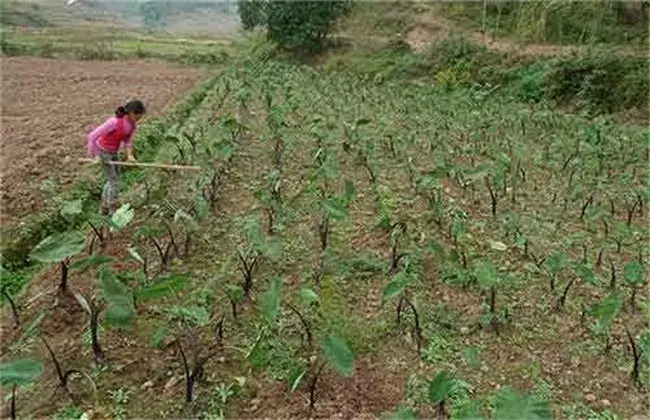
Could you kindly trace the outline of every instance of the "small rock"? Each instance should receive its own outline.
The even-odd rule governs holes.
[[[226,359],[225,357],[221,356],[222,357],[218,357],[217,360],[220,363],[225,363]]]
[[[601,401],[601,405],[604,407],[609,407],[611,406],[611,402],[609,400],[605,399],[604,399],[602,400]]]
[[[593,394],[590,393],[585,396],[585,400],[587,403],[591,403],[595,402],[597,398],[595,398],[597,397]]]
[[[154,382],[152,381],[147,381],[141,386],[141,390],[146,390],[154,386]]]
[[[253,412],[257,410],[258,410],[260,402],[261,402],[260,399],[256,398],[250,401],[250,407],[244,411]]]
[[[179,378],[175,376],[172,376],[167,382],[164,387],[164,392],[167,393],[171,392],[172,389],[178,384],[179,380]]]
[[[489,372],[489,369],[487,365],[483,364],[480,368],[481,371],[485,373]]]
[[[460,333],[463,334],[468,334],[469,332],[469,328],[465,326],[464,326],[460,328]]]

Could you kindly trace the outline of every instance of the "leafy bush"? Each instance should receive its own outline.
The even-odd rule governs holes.
[[[432,46],[426,53],[427,59],[432,62],[433,66],[436,70],[436,79],[438,83],[445,84],[459,83],[462,84],[485,78],[486,69],[499,64],[502,58],[497,54],[488,50],[487,47],[473,43],[462,38],[450,38]]]
[[[647,107],[650,90],[650,83],[647,76],[650,69],[648,62],[645,58],[636,58],[604,55],[567,59],[560,59],[552,63],[546,78],[547,88],[547,93],[550,99],[565,103],[575,98],[582,105],[601,112],[613,112],[634,107],[641,108]]]
[[[110,44],[102,43],[96,43],[90,45],[84,44],[80,47],[74,51],[75,58],[82,60],[99,60],[106,61],[113,60],[117,58],[117,56],[115,52],[112,48]]]
[[[239,0],[237,3],[239,15],[244,29],[247,30],[251,30],[257,27],[264,25],[266,20],[265,13],[265,7],[266,3],[262,0]]]
[[[516,98],[525,102],[539,102],[544,98],[546,90],[545,87],[546,76],[548,67],[545,63],[536,63],[517,68],[510,72],[509,76],[513,79],[512,80],[509,90]]]
[[[338,17],[342,16],[348,9],[348,1],[340,0],[323,2],[303,1],[288,1],[284,0],[264,2],[257,1],[239,1],[238,6],[240,18],[245,29],[252,29],[258,26],[265,26],[267,30],[267,37],[282,47],[294,47],[299,46],[320,47],[331,32]]]

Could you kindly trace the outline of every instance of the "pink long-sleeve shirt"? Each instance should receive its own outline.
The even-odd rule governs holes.
[[[88,135],[87,142],[87,154],[91,156],[96,156],[102,151],[114,153],[118,151],[121,145],[127,147],[131,145],[131,140],[137,125],[125,117],[120,118],[116,117],[112,117],[96,128]]]

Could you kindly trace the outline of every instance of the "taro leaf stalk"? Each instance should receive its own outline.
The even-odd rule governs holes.
[[[6,299],[10,306],[12,312],[13,322],[13,328],[15,329],[19,327],[20,323],[20,319],[18,310],[16,305],[11,295],[8,291],[8,286],[9,285],[5,284],[1,286],[0,292],[5,299]],[[2,268],[3,272],[5,270]]]
[[[137,233],[138,236],[150,242],[155,248],[160,260],[160,270],[161,272],[165,271],[174,254],[177,250],[176,244],[172,233],[167,242],[164,241],[162,233],[158,228],[142,228]],[[166,227],[169,227],[168,223]]]
[[[491,208],[491,215],[496,216],[499,199],[497,187],[493,184],[495,184],[494,178],[492,178],[488,175],[486,175],[485,180],[486,185],[490,196]]]
[[[344,377],[351,377],[354,372],[354,354],[345,341],[335,335],[327,334],[321,341],[321,354],[313,359],[309,366],[310,373],[308,382],[309,392],[309,406],[310,410],[315,409],[317,384],[325,367],[329,367]],[[296,389],[300,380],[306,375],[302,372],[296,379],[292,386],[292,390]]]
[[[68,287],[67,283],[70,260],[72,257],[82,252],[84,248],[84,236],[81,232],[75,231],[69,231],[67,232],[59,233],[48,236],[32,249],[29,255],[31,259],[35,260],[42,263],[58,263],[61,267],[61,276],[59,289],[60,293],[68,293]]]
[[[404,222],[398,221],[392,225],[389,236],[390,249],[389,258],[389,273],[393,276],[397,273],[399,265],[400,260],[406,256],[406,253],[398,253],[398,247],[400,239],[406,234],[407,227]]]
[[[410,271],[407,267],[394,276],[392,280],[385,286],[382,296],[382,306],[389,300],[398,297],[396,312],[396,329],[401,332],[401,320],[404,309],[408,308],[412,311],[414,318],[414,325],[412,333],[418,354],[420,353],[422,341],[422,334],[418,312],[415,306],[406,294],[405,290],[408,285],[415,280],[415,276]]]
[[[16,391],[17,387],[35,382],[43,373],[43,365],[41,361],[33,359],[19,359],[11,362],[0,364],[0,386],[11,386],[11,419],[16,419]]]
[[[276,258],[279,249],[276,242],[264,236],[259,220],[254,218],[250,218],[244,221],[244,229],[245,241],[237,250],[237,254],[239,261],[239,268],[244,279],[243,288],[246,298],[250,298],[250,294],[253,284],[253,276],[257,268],[260,261],[263,256],[272,260]]]
[[[210,324],[211,318],[207,311],[204,307],[173,307],[170,311],[174,318],[179,318],[184,325],[190,348],[192,352],[192,358],[188,360],[185,349],[188,347],[183,347],[181,337],[177,337],[174,343],[179,353],[184,370],[186,382],[186,404],[192,403],[193,399],[194,388],[197,382],[203,377],[205,364],[220,351],[222,345],[223,333],[223,314],[216,326],[217,332],[215,339],[208,347],[207,352],[203,354],[201,345],[198,340],[197,333],[197,328],[206,326]]]
[[[633,360],[633,367],[630,375],[635,385],[640,388],[643,386],[640,376],[640,369],[643,362],[643,358],[645,358],[650,366],[650,330],[646,331],[644,335],[640,337],[639,343],[637,344],[634,338],[625,324],[624,325],[625,331],[629,342]]]
[[[72,375],[76,374],[81,376],[87,379],[92,386],[95,394],[97,393],[97,388],[95,383],[90,376],[81,371],[74,369],[67,370],[65,371],[63,370],[59,361],[51,347],[44,337],[41,337],[41,339],[51,357],[52,360],[55,367],[56,373],[59,380],[59,386],[65,391],[68,396],[72,397],[71,393],[68,387],[69,380]]]
[[[218,353],[218,349],[214,349],[204,356],[197,355],[195,356],[191,365],[189,363],[182,345],[181,344],[180,340],[176,340],[176,345],[182,360],[185,374],[186,384],[186,403],[188,404],[192,402],[194,389],[196,382],[200,379],[204,372],[204,364]],[[196,347],[199,344],[195,344]]]
[[[318,222],[318,232],[321,248],[318,261],[315,278],[316,287],[320,287],[321,282],[325,274],[325,259],[329,243],[329,239],[331,232],[331,222],[345,219],[348,215],[348,207],[354,193],[354,186],[350,181],[346,181],[346,197],[340,197],[332,194],[327,198],[325,192],[321,189],[321,204],[322,208],[321,215]]]
[[[256,269],[258,262],[260,258],[260,254],[254,250],[249,250],[244,253],[241,249],[238,249],[238,254],[240,265],[239,267],[244,279],[243,288],[244,294],[248,299],[253,283],[253,275]]]

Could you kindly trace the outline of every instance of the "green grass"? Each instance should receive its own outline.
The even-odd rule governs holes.
[[[31,31],[23,30],[3,30],[0,41],[3,53],[7,55],[33,55],[51,58],[72,58],[86,60],[112,60],[134,58],[148,58],[161,59],[193,65],[213,65],[222,63],[228,56],[230,41],[216,39],[207,41],[189,38],[157,37],[136,34],[115,36],[115,28],[105,28],[92,26],[92,33],[88,35],[89,28],[73,28]]]
[[[591,2],[568,2],[560,3],[549,1],[541,1],[533,3],[525,3],[513,1],[491,2],[470,1],[449,3],[441,6],[440,11],[460,22],[468,24],[475,29],[481,29],[494,36],[508,36],[531,42],[561,44],[565,45],[578,44],[643,45],[647,43],[649,18],[647,6],[639,2],[614,1],[610,2],[599,1]]]

